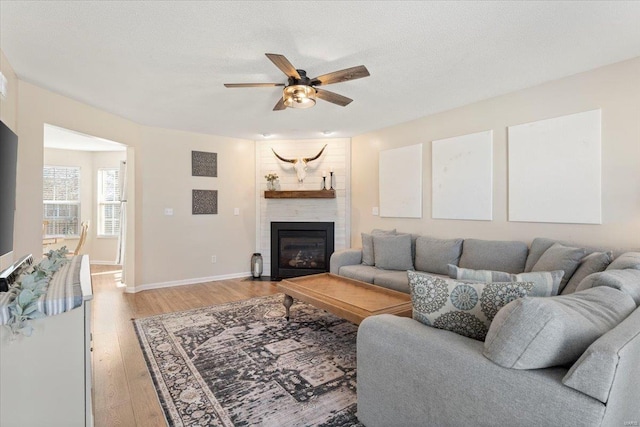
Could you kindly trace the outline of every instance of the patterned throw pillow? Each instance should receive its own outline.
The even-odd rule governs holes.
[[[484,282],[533,282],[534,286],[527,296],[547,297],[557,295],[560,284],[565,272],[561,270],[546,272],[534,272],[515,274],[504,272],[488,270],[480,270],[468,269],[448,264],[449,275],[452,279],[463,280],[468,280]]]
[[[465,282],[442,278],[408,270],[409,284],[413,306],[413,318],[421,323],[438,328],[448,330],[473,339],[484,340],[491,322],[496,314],[503,306],[516,299],[524,297],[532,290],[534,284],[530,282],[501,282],[487,283]]]

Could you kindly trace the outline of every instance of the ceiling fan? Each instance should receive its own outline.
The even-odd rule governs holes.
[[[354,100],[327,90],[316,88],[319,86],[343,82],[366,77],[370,75],[367,69],[364,65],[357,66],[326,74],[313,78],[308,78],[305,70],[295,68],[284,55],[266,53],[265,55],[288,77],[288,84],[280,83],[244,83],[224,84],[226,88],[271,87],[284,86],[283,95],[273,109],[274,111],[283,110],[288,107],[293,108],[309,108],[315,105],[317,98],[345,107]]]

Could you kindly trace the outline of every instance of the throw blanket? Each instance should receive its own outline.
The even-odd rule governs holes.
[[[75,256],[52,276],[47,288],[47,292],[40,297],[37,304],[38,310],[49,316],[57,315],[71,310],[82,305],[83,297],[80,282],[80,270],[82,262],[82,256]],[[9,315],[8,305],[13,301],[13,294],[6,292],[0,293],[0,325],[8,324]]]

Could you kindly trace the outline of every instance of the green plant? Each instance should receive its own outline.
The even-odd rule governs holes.
[[[8,292],[14,296],[8,307],[10,317],[6,326],[11,330],[12,338],[19,334],[30,336],[33,332],[33,328],[30,321],[34,319],[45,317],[45,313],[38,310],[38,301],[40,297],[46,293],[51,276],[63,266],[69,260],[66,258],[67,248],[65,247],[58,250],[51,250],[41,262],[28,268],[9,289]]]
[[[266,175],[265,174],[265,179],[269,182],[273,183],[275,181],[279,178],[276,172],[271,172]]]

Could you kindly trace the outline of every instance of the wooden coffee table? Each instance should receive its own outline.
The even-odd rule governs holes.
[[[283,303],[286,309],[286,320],[290,319],[290,309],[294,298],[330,312],[340,317],[360,325],[363,319],[369,316],[386,313],[406,317],[412,317],[412,306],[409,294],[328,273],[313,275],[283,280],[277,284],[278,291],[285,294]]]

